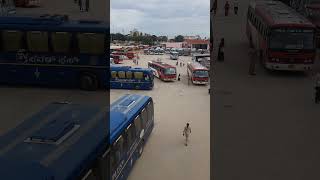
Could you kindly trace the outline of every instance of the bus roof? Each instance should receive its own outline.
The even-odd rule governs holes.
[[[190,66],[192,70],[204,70],[208,71],[208,69],[199,63],[197,62],[189,62],[188,64],[189,68]]]
[[[144,107],[148,102],[152,101],[151,97],[142,95],[132,94],[130,95],[128,94],[123,96],[116,101],[111,104],[110,111],[110,144],[112,144],[123,131],[134,119],[138,114]]]
[[[163,68],[177,68],[169,64],[162,62],[153,61],[149,61],[149,62],[157,65]]]
[[[251,7],[255,12],[257,14],[264,19],[265,22],[269,25],[273,27],[289,26],[294,27],[305,27],[314,28],[314,26],[308,19],[301,15],[293,9],[280,1],[276,1],[258,0],[259,1],[255,1],[251,2],[249,7]]]
[[[82,174],[85,169],[84,164],[90,164],[100,154],[107,149],[108,129],[108,125],[107,121],[108,115],[106,107],[90,106],[86,106],[74,104],[66,104],[52,103],[46,107],[0,138],[0,170],[1,178],[14,180],[19,179],[52,179],[57,180],[72,179]],[[83,166],[83,169],[78,168]]]
[[[24,17],[14,16],[4,16],[0,17],[0,29],[19,30],[27,30],[50,31],[62,31],[85,32],[104,32],[106,33],[108,31],[109,25],[103,22],[99,21],[70,21],[65,19],[61,16],[52,16],[34,17],[22,16]]]
[[[141,72],[147,72],[152,73],[152,70],[148,68],[133,67],[129,66],[115,65],[111,65],[110,68],[111,71],[128,71],[139,72],[143,71]]]

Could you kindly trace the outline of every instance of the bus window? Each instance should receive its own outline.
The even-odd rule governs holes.
[[[128,71],[126,73],[126,78],[128,79],[132,79],[132,72]]]
[[[134,78],[137,79],[143,79],[143,72],[134,72]]]
[[[126,143],[127,147],[126,146],[127,151],[129,150],[133,143],[135,139],[136,135],[135,128],[134,124],[131,124],[127,127],[126,132],[126,141],[127,139]]]
[[[58,53],[69,52],[70,48],[71,38],[71,34],[66,32],[53,32],[51,36],[52,40],[52,43],[53,51]]]
[[[33,52],[48,52],[48,34],[47,32],[35,31],[30,31],[28,32],[27,33],[27,42],[29,50]]]
[[[139,114],[134,121],[136,132],[136,136],[139,137],[140,137],[140,132],[142,128],[141,125],[141,118]]]
[[[124,152],[123,149],[124,151],[123,146],[124,140],[122,136],[121,134],[120,136],[113,145],[112,151],[113,150],[115,156],[113,157],[115,158],[113,164],[114,162],[115,167],[116,166],[120,163],[121,159],[122,156]]]
[[[105,50],[105,36],[104,34],[90,33],[80,33],[78,34],[78,38],[80,53],[91,54],[104,54]]]
[[[145,128],[148,116],[146,109],[143,109],[141,113],[142,121],[142,127]]]
[[[3,50],[8,52],[9,51],[16,51],[22,48],[22,43],[21,45],[22,39],[22,32],[18,31],[12,31],[6,30],[2,32],[2,42]]]
[[[125,73],[124,71],[119,71],[118,74],[119,78],[124,79],[126,78]]]
[[[153,110],[154,112],[153,107],[153,103],[151,102],[149,102],[147,106],[148,117],[147,120],[150,121],[148,120],[153,120]]]
[[[111,73],[111,77],[115,79],[116,77],[117,79],[117,72],[116,71],[112,71]]]

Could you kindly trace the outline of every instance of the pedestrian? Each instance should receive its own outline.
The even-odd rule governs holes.
[[[182,67],[182,62],[180,62],[180,67]]]
[[[189,137],[190,133],[191,135],[191,129],[189,125],[189,124],[188,122],[184,128],[183,132],[183,136],[185,136],[185,144],[187,147],[189,139]]]
[[[224,42],[224,38],[222,38],[219,45],[218,50],[218,61],[224,61],[224,49],[225,43]]]
[[[83,0],[79,0],[78,2],[80,9],[81,12],[83,12],[83,8],[82,3]]]
[[[255,48],[250,48],[249,54],[250,60],[249,71],[249,75],[254,75],[252,76],[256,75],[255,68],[257,56],[257,50],[253,49]]]
[[[234,0],[234,12],[236,16],[238,12],[238,0]]]
[[[176,66],[178,66],[178,60],[176,63]]]
[[[88,0],[86,0],[86,12],[90,11],[89,10],[90,1]]]
[[[227,0],[224,7],[225,9],[225,16],[228,16],[228,12],[229,12],[230,5],[228,1]]]
[[[317,73],[316,75],[315,90],[315,103],[318,104],[320,100],[320,73]]]
[[[178,74],[178,81],[180,81],[180,74]]]

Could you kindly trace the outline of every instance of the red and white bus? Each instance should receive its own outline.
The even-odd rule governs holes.
[[[295,11],[290,7],[279,1],[256,1],[249,4],[247,15],[247,20],[246,33],[251,46],[258,52],[261,62],[267,69],[278,70],[301,71],[306,71],[312,69],[316,55],[315,38],[315,26],[307,19]]]
[[[113,58],[113,62],[116,64],[121,64],[123,61],[123,55],[111,54],[111,58]]]
[[[153,72],[154,76],[164,81],[172,81],[176,80],[177,74],[176,67],[173,66],[162,62],[153,61],[149,61],[148,63],[148,67],[153,70]]]
[[[197,62],[188,62],[187,65],[187,71],[188,77],[193,84],[208,84],[209,80],[209,70],[205,67],[199,63]]]

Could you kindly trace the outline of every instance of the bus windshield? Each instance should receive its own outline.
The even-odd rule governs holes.
[[[174,68],[167,68],[164,70],[164,74],[168,75],[172,75],[176,74],[176,69]]]
[[[202,70],[197,70],[195,71],[194,72],[194,76],[197,77],[208,77],[208,71]]]
[[[313,30],[308,29],[304,30],[300,29],[276,29],[272,31],[271,31],[269,44],[269,48],[271,49],[275,49],[296,50],[310,50],[315,48],[314,45],[314,34]]]

